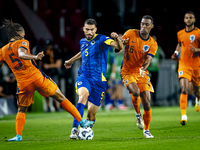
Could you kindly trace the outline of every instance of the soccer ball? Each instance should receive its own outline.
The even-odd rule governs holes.
[[[94,135],[93,130],[89,127],[85,128],[80,128],[78,131],[78,139],[81,140],[92,140]]]

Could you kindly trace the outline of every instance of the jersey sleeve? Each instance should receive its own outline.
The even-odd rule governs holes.
[[[153,57],[154,57],[157,51],[158,47],[157,43],[155,41],[155,43],[151,45],[153,46],[151,46],[149,51],[147,55],[149,55]]]
[[[127,30],[121,38],[122,39],[126,39],[130,37],[130,31],[132,30]]]
[[[18,43],[18,45],[19,43],[18,48],[22,48],[26,49],[29,54],[30,52],[29,45],[29,41],[27,40],[22,40]]]
[[[102,35],[104,36],[102,36],[102,41],[108,46],[112,45],[111,44],[111,42],[114,42],[114,40],[107,36]]]

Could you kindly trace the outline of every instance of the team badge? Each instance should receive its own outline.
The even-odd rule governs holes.
[[[179,71],[179,75],[183,75],[183,71]]]
[[[81,80],[79,83],[78,81],[78,85],[81,85],[82,84]]]
[[[23,40],[22,45],[27,46],[27,42],[24,41]]]
[[[91,41],[91,44],[94,45],[95,43],[95,41]]]
[[[193,43],[195,39],[195,35],[190,35],[190,39],[191,43]]]
[[[143,48],[143,53],[147,52],[149,50],[149,46],[148,45],[144,45]]]
[[[129,84],[127,83],[129,82],[127,78],[125,81],[125,84]]]

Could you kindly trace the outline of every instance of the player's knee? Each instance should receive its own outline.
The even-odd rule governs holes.
[[[146,102],[146,104],[145,102],[143,106],[145,111],[149,111],[151,108],[150,102]]]
[[[86,104],[87,100],[89,95],[87,93],[83,93],[80,95],[79,93],[79,98],[78,102],[81,103]]]
[[[187,90],[186,86],[181,86],[181,93],[184,94],[188,94],[188,88]]]
[[[136,97],[140,96],[140,89],[139,88],[131,92],[134,97]]]

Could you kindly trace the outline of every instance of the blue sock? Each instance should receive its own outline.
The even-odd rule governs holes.
[[[84,110],[85,105],[81,103],[77,103],[76,107],[79,112],[81,114],[81,118],[82,116],[83,118]],[[78,128],[79,124],[79,123],[74,117],[73,124],[73,129],[74,127]]]

